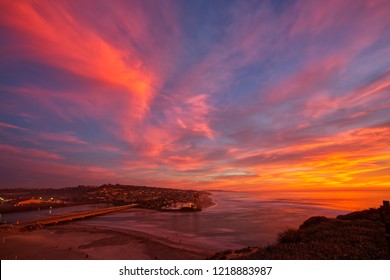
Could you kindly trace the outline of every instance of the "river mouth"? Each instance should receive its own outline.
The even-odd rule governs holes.
[[[228,249],[238,249],[250,246],[266,246],[275,242],[279,233],[289,228],[297,228],[307,219],[313,216],[326,216],[331,218],[351,211],[348,205],[358,205],[362,208],[369,204],[373,207],[377,207],[380,203],[379,196],[384,194],[378,194],[369,201],[362,198],[371,196],[348,196],[343,194],[329,198],[318,192],[318,197],[310,196],[304,193],[292,194],[277,194],[238,192],[220,191],[214,191],[211,196],[215,204],[200,211],[190,212],[183,211],[163,212],[145,209],[133,209],[91,218],[81,221],[71,222],[80,225],[92,227],[106,227],[121,230],[132,230],[158,236],[174,242],[182,243],[218,251]],[[93,210],[99,207],[108,207],[104,205],[80,205],[61,209],[53,209],[51,215],[65,214],[64,212]],[[14,219],[31,219],[32,212],[4,214],[2,218]],[[48,209],[40,211],[47,213]]]
[[[162,212],[144,209],[132,209],[77,222],[84,225],[109,227],[118,229],[133,230],[159,236],[175,242],[181,242],[195,246],[216,250],[237,249],[249,246],[265,246],[274,242],[279,233],[290,227],[297,227],[305,220],[314,215],[322,215],[333,217],[347,212],[343,210],[328,209],[323,205],[316,205],[309,202],[305,203],[301,201],[288,200],[282,201],[254,199],[246,193],[218,191],[220,192],[212,192],[212,199],[216,204],[199,212]]]

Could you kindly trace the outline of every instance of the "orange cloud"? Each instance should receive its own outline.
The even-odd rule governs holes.
[[[389,187],[389,120],[385,110],[389,108],[390,73],[385,59],[388,55],[388,6],[382,2],[348,1],[344,2],[330,0],[322,5],[297,1],[285,6],[264,1],[255,8],[250,1],[235,1],[223,7],[213,6],[213,13],[205,14],[201,21],[192,15],[191,4],[183,2],[116,1],[112,5],[85,1],[75,4],[70,1],[22,1],[2,1],[0,13],[0,32],[6,39],[0,43],[2,68],[9,71],[0,82],[0,90],[2,95],[0,131],[2,136],[0,148],[13,163],[14,170],[25,163],[24,172],[32,177],[42,169],[46,169],[63,178],[75,174],[81,179],[84,171],[88,180],[121,182],[132,181],[155,185],[169,184],[202,187],[291,189]]]
[[[356,187],[390,187],[389,181],[390,177],[388,171],[390,167],[390,153],[387,152],[390,146],[390,129],[386,127],[378,128],[357,129],[344,132],[328,137],[319,138],[312,143],[294,145],[279,149],[269,151],[259,154],[250,156],[254,161],[248,163],[248,169],[257,169],[259,176],[250,181],[249,186],[257,183],[263,186],[293,186],[298,189],[303,188],[309,188],[317,186],[326,187],[342,187],[347,185],[351,188]],[[375,177],[370,176],[373,172],[377,172]],[[241,152],[237,151],[235,153],[239,154]]]

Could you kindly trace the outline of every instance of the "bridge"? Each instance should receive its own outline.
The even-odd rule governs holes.
[[[86,211],[57,216],[44,219],[34,220],[25,221],[17,223],[16,226],[23,230],[31,230],[41,228],[47,225],[51,225],[65,222],[69,222],[75,220],[80,220],[91,217],[95,216],[104,215],[110,213],[121,211],[136,207],[138,204],[128,204],[130,205],[119,206],[89,211]]]

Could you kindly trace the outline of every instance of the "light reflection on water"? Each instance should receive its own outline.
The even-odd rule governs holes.
[[[175,241],[215,250],[237,249],[249,246],[263,246],[274,242],[278,234],[288,228],[296,228],[304,221],[312,216],[320,215],[332,217],[356,210],[372,207],[378,207],[382,199],[390,198],[389,191],[381,193],[375,192],[356,192],[350,193],[336,192],[301,192],[267,193],[214,191],[212,197],[216,205],[199,212],[160,212],[142,209],[133,209],[96,217],[82,221],[73,222],[85,225],[93,225],[140,231]],[[16,219],[25,220],[39,218],[43,215],[47,215],[48,209],[45,210],[10,214],[2,215],[11,222]],[[58,215],[78,211],[92,210],[97,207],[105,207],[105,205],[83,205],[59,209],[53,209],[53,214]]]
[[[1,220],[10,223],[14,223],[17,221],[23,221],[43,219],[56,216],[79,212],[92,210],[114,206],[112,204],[102,203],[94,204],[82,205],[63,207],[42,209],[29,211],[9,213],[5,213],[1,215]]]
[[[253,192],[246,193],[255,199],[271,202],[291,203],[298,204],[300,203],[316,205],[319,207],[334,209],[345,210],[350,212],[365,209],[372,207],[378,207],[382,202],[382,200],[390,200],[390,189],[363,189],[361,190],[324,190],[300,191],[296,190],[292,191],[283,191],[277,192],[273,191]]]
[[[324,215],[330,217],[345,213],[345,211],[325,208],[321,205],[315,205],[301,201],[264,201],[254,198],[246,193],[228,192],[214,192],[212,198],[217,204],[200,212],[160,212],[137,209],[102,216],[79,222],[84,224],[106,226],[117,228],[134,230],[148,233],[176,241],[216,250],[237,249],[249,246],[262,246],[275,242],[277,234],[290,227],[297,227],[308,218],[315,215]]]

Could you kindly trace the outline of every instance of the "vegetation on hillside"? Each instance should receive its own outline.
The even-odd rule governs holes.
[[[370,209],[344,215],[331,219],[321,216],[313,217],[307,220],[297,229],[289,229],[278,235],[278,241],[274,244],[263,248],[251,247],[239,250],[230,250],[215,254],[211,259],[281,259],[286,260],[325,259],[330,260],[334,259],[338,260],[349,259],[390,259],[390,255],[388,249],[388,245],[384,236],[385,230],[383,223],[381,222],[379,209]]]

